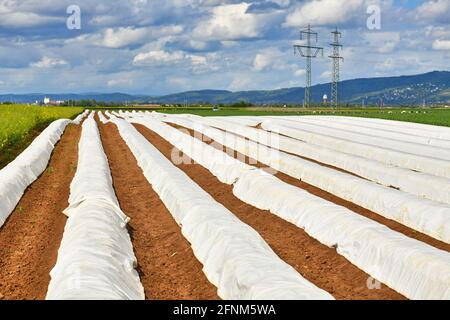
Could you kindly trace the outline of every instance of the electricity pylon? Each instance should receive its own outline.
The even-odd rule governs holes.
[[[333,43],[329,44],[333,47],[333,55],[329,56],[333,61],[332,66],[332,83],[331,94],[332,96],[331,103],[334,108],[338,108],[339,104],[339,97],[338,86],[340,79],[340,61],[344,59],[340,54],[340,50],[342,49],[342,45],[341,45],[339,40],[342,36],[341,32],[339,32],[336,26],[336,30],[331,32],[333,35]]]
[[[305,91],[304,106],[309,108],[311,99],[311,85],[312,63],[312,58],[316,58],[319,53],[323,54],[323,48],[311,45],[312,41],[311,37],[315,37],[315,43],[319,42],[318,41],[318,34],[315,32],[313,32],[310,25],[305,29],[300,31],[300,40],[306,40],[306,45],[294,45],[294,54],[298,52],[301,56],[306,58],[306,82]]]

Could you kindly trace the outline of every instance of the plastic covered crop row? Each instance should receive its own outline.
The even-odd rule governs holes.
[[[394,231],[379,223],[355,213],[346,208],[332,203],[286,183],[260,169],[256,169],[193,137],[156,120],[146,119],[129,119],[133,122],[143,124],[158,134],[198,163],[205,167],[222,182],[234,185],[233,192],[240,200],[262,209],[267,210],[305,230],[308,234],[329,247],[335,247],[338,253],[375,278],[411,299],[450,299],[450,254]]]
[[[83,129],[79,145],[79,158],[77,170],[71,185],[71,191],[69,199],[69,206],[64,212],[68,217],[56,264],[50,273],[51,279],[46,298],[51,300],[55,299],[62,300],[72,299],[77,300],[91,299],[138,300],[144,299],[144,291],[137,272],[135,268],[137,264],[132,245],[126,226],[129,219],[121,210],[114,192],[107,159],[103,150],[97,126],[93,119],[88,119],[83,124]]]
[[[274,152],[275,150],[260,144],[247,140],[236,135],[196,123],[179,117],[168,117],[169,121],[197,131],[205,135],[219,143],[284,173],[331,193],[341,198],[354,203],[379,214],[387,218],[392,219],[413,229],[431,236],[447,243],[450,243],[450,205],[445,204],[425,199],[420,199],[410,194],[380,185],[355,176],[326,167],[280,151]]]
[[[256,231],[236,218],[233,214],[192,181],[186,174],[176,167],[142,136],[137,131],[133,126],[124,120],[118,119],[113,121],[118,127],[121,135],[135,156],[147,179],[182,229],[182,233],[191,244],[195,255],[203,265],[204,272],[211,283],[218,287],[218,295],[224,299],[334,299],[331,295],[306,280],[291,267],[280,259]]]
[[[14,209],[24,193],[27,187],[41,175],[47,166],[55,145],[60,139],[66,127],[71,121],[67,119],[61,119],[55,121],[48,126],[19,156],[0,171],[0,228]]]
[[[409,154],[391,149],[348,140],[341,139],[334,136],[302,129],[298,126],[294,127],[285,121],[281,121],[265,120],[261,125],[263,129],[281,134],[313,144],[323,147],[329,148],[337,151],[361,156],[370,159],[376,160],[386,164],[396,166],[426,173],[447,178],[450,178],[450,161],[423,156],[415,154]]]
[[[393,138],[397,140],[421,144],[450,149],[450,140],[441,139],[424,136],[427,133],[417,132],[419,134],[412,134],[411,132],[405,131],[403,127],[398,127],[394,124],[390,126],[386,125],[380,127],[376,124],[371,124],[366,122],[354,121],[350,121],[346,119],[339,119],[339,117],[308,116],[307,116],[300,117],[290,117],[289,120],[298,120],[307,121],[311,123],[319,123],[326,126],[335,127],[333,128],[348,130],[357,133],[363,133],[389,139]],[[275,119],[277,117],[271,117]]]
[[[72,122],[72,124],[79,125],[82,121],[89,113],[90,112],[89,110],[85,110],[85,111],[77,116]]]
[[[229,122],[224,119],[206,117],[204,118],[195,118],[195,120],[204,124],[234,133],[267,146],[283,151],[318,161],[325,164],[334,166],[355,174],[359,176],[383,185],[387,187],[393,187],[416,196],[425,198],[443,203],[450,204],[450,179],[414,171],[385,164],[381,162],[354,155],[333,150],[274,133]]]

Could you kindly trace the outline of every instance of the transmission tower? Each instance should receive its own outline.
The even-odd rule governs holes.
[[[342,45],[340,43],[340,39],[342,35],[338,30],[337,26],[335,30],[336,31],[332,31],[333,37],[333,43],[329,44],[333,47],[333,54],[329,58],[333,59],[332,68],[332,85],[331,92],[332,96],[331,103],[334,108],[338,108],[339,104],[339,99],[338,86],[340,79],[340,61],[344,59],[340,54],[340,50],[342,49]]]
[[[300,40],[306,40],[306,45],[294,45],[294,54],[298,52],[301,56],[306,58],[306,82],[305,91],[304,106],[309,108],[311,99],[311,85],[312,63],[312,58],[316,58],[320,52],[323,57],[323,47],[312,46],[312,38],[315,38],[315,43],[319,42],[318,41],[318,34],[312,31],[310,25],[305,29],[300,31]]]

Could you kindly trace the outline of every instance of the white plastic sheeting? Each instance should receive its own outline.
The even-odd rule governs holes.
[[[414,195],[443,203],[450,204],[450,179],[445,178],[388,165],[374,160],[364,158],[359,156],[336,151],[304,142],[299,140],[263,130],[247,127],[236,122],[231,123],[223,118],[200,117],[193,119],[203,124],[234,133],[267,146],[283,151],[311,159],[343,169],[370,180],[388,187],[394,187]]]
[[[308,234],[329,247],[335,246],[338,253],[372,276],[411,299],[450,299],[450,254],[394,231],[381,224],[354,213],[346,208],[334,204],[288,184],[265,172],[240,162],[227,154],[157,120],[137,118],[128,121],[145,125],[207,169],[221,181],[228,184],[234,184],[233,192],[240,200],[262,209],[267,210],[305,230]]]
[[[50,273],[51,279],[46,298],[52,300],[106,299],[123,300],[127,299],[140,300],[144,299],[144,291],[135,268],[137,264],[131,241],[126,228],[129,218],[121,211],[112,186],[112,181],[106,156],[103,150],[97,126],[93,119],[88,119],[83,124],[83,130],[79,145],[79,158],[77,171],[71,185],[71,191],[69,199],[69,206],[64,212],[68,217],[56,264]]]
[[[27,187],[39,177],[46,168],[55,145],[60,139],[66,127],[71,121],[67,119],[61,119],[55,121],[48,126],[19,156],[0,171],[0,227],[1,227],[19,202]]]
[[[106,119],[106,118],[100,110],[98,113],[99,120],[104,124],[107,124],[108,123],[108,119]]]
[[[389,139],[393,138],[397,140],[433,146],[450,149],[450,140],[427,137],[422,135],[412,134],[408,132],[403,132],[402,127],[396,127],[396,125],[378,127],[365,122],[351,121],[344,119],[339,119],[339,117],[311,116],[304,116],[298,117],[294,116],[289,118],[291,120],[298,120],[307,121],[311,123],[315,123],[340,129],[348,130],[357,133],[365,133],[376,136]],[[270,117],[276,119],[279,117]]]
[[[291,267],[278,257],[256,231],[236,218],[232,213],[216,201],[206,192],[197,185],[185,174],[177,168],[141,135],[137,131],[132,125],[123,120],[118,119],[113,121],[118,127],[121,135],[135,156],[146,177],[176,221],[182,228],[182,233],[191,244],[194,253],[203,265],[203,270],[209,281],[218,287],[218,295],[224,299],[334,299],[331,295],[306,280]]]
[[[379,185],[361,178],[316,164],[293,155],[287,154],[223,131],[196,123],[178,116],[179,117],[166,117],[169,121],[197,131],[225,146],[239,152],[273,168],[333,194],[341,198],[354,203],[388,218],[447,243],[450,243],[450,205],[416,197],[410,194],[397,190]]]
[[[376,160],[391,165],[414,170],[446,178],[450,178],[450,161],[422,156],[414,154],[406,153],[394,150],[338,138],[333,136],[317,132],[312,132],[308,130],[304,130],[299,127],[294,127],[285,121],[264,120],[261,126],[264,130],[272,131],[316,145],[332,149],[337,151],[361,156],[366,158]]]
[[[120,114],[121,110],[120,112],[112,111],[111,114],[117,117],[121,118],[123,116]]]
[[[410,154],[422,156],[449,161],[450,166],[450,149],[427,145],[416,142],[409,142],[398,140],[395,134],[384,132],[385,137],[377,136],[362,128],[355,132],[351,130],[349,125],[335,124],[329,121],[315,120],[310,120],[306,117],[297,117],[295,120],[287,117],[281,119],[274,117],[272,117],[267,120],[262,121],[273,121],[293,128],[297,128],[311,132],[323,134],[348,141],[361,142],[367,145],[381,147],[386,149],[398,151]]]
[[[82,121],[89,113],[90,112],[89,110],[85,110],[85,111],[77,116],[72,122],[72,124],[79,125]]]
[[[108,111],[105,111],[105,115],[110,119],[111,119],[118,118],[112,114]]]
[[[400,131],[404,133],[426,137],[439,139],[450,140],[450,128],[448,127],[439,126],[424,124],[400,121],[388,120],[371,118],[349,117],[341,116],[337,117],[333,116],[332,118],[338,118],[339,121],[344,120],[355,123],[356,122],[367,127],[371,127],[383,129],[387,130],[391,130]]]

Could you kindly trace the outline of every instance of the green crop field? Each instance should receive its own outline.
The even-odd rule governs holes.
[[[31,142],[33,138],[49,124],[56,119],[65,118],[73,118],[78,114],[83,111],[83,108],[59,107],[42,107],[22,105],[8,105],[0,106],[0,168],[10,161]]]

